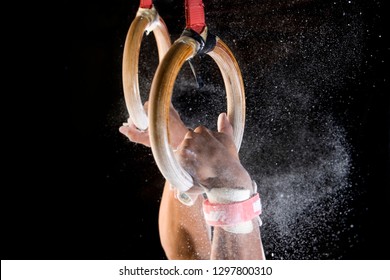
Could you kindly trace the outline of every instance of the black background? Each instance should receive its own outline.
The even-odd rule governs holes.
[[[51,7],[51,18],[61,19],[56,32],[45,32],[46,44],[41,45],[38,52],[30,51],[31,57],[44,55],[48,63],[43,72],[35,72],[41,65],[38,59],[28,67],[32,79],[13,86],[22,88],[27,96],[31,90],[36,95],[32,103],[26,104],[15,113],[19,123],[16,127],[18,137],[7,137],[10,143],[21,141],[8,159],[4,174],[7,179],[11,171],[23,171],[11,175],[11,183],[5,183],[2,197],[3,237],[1,253],[2,259],[165,259],[159,240],[157,223],[158,207],[164,180],[160,174],[149,149],[131,143],[118,132],[119,125],[126,120],[121,79],[121,63],[124,39],[138,6],[137,1],[84,1],[76,2],[64,1],[56,8]],[[360,84],[346,86],[344,90],[346,96],[353,92],[355,96],[354,102],[333,104],[335,113],[342,112],[348,134],[357,156],[353,157],[355,169],[351,176],[364,193],[356,203],[356,220],[360,223],[358,246],[350,248],[345,245],[343,259],[388,259],[389,238],[390,234],[384,225],[388,220],[389,190],[390,186],[389,141],[389,57],[388,34],[384,25],[386,11],[383,1],[355,1],[364,13],[364,24],[371,30],[363,35],[363,57],[368,61],[361,66]],[[178,37],[184,26],[184,10],[182,1],[156,1],[157,8],[167,24],[173,40]],[[224,41],[228,42],[233,39],[222,27],[227,18],[209,17],[208,21],[214,22],[215,34],[225,33]],[[222,5],[217,1],[206,1],[206,17],[208,6],[214,15],[226,14],[229,4]],[[250,59],[250,49],[235,47],[233,51],[241,60]],[[50,81],[59,64],[60,75]],[[256,30],[255,17],[247,21]],[[24,31],[30,34],[36,29],[27,27]],[[45,29],[50,29],[50,21],[44,21]],[[310,1],[320,6],[327,1]],[[32,36],[31,45],[38,41],[36,37]],[[256,9],[247,9],[256,16]],[[371,210],[363,213],[361,209],[366,207]],[[6,155],[9,147],[4,145]],[[34,110],[28,107],[34,103]]]

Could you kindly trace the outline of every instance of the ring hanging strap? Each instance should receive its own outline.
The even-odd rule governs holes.
[[[186,28],[191,29],[200,34],[206,26],[205,21],[204,5],[202,0],[185,0],[186,22]]]
[[[140,6],[138,7],[148,9],[152,8],[153,4],[153,1],[151,0],[140,0]]]

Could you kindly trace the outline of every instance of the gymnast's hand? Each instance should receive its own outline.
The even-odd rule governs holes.
[[[239,159],[237,150],[233,140],[233,129],[225,113],[220,113],[218,120],[218,132],[213,132],[202,126],[197,127],[194,131],[188,131],[184,138],[183,142],[179,145],[176,152],[179,160],[184,169],[194,178],[194,182],[200,184],[208,189],[219,188],[248,189],[252,189],[252,182],[248,173],[242,165]]]
[[[170,117],[169,115],[170,120],[169,127],[171,139],[171,146],[175,149],[182,141],[185,135],[189,131],[181,119],[180,116],[171,103],[170,113]],[[150,148],[150,142],[149,133],[148,129],[144,131],[139,130],[131,121],[129,117],[128,123],[124,123],[119,129],[120,132],[129,138],[131,142],[142,144]],[[148,100],[144,105],[145,112],[148,112]]]

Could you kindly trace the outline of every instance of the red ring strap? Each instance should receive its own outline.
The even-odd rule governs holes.
[[[153,5],[153,0],[140,0],[140,6],[139,6],[140,8],[151,9]]]
[[[203,31],[204,27],[206,26],[205,21],[204,5],[202,0],[185,0],[186,22],[186,28],[189,28],[193,30],[199,34]]]

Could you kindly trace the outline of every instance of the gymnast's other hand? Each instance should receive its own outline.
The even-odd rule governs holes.
[[[171,146],[175,149],[182,141],[185,135],[188,131],[188,129],[183,122],[180,117],[176,109],[175,109],[171,103],[170,112],[170,117],[169,115],[170,121],[169,126],[171,141]],[[119,129],[119,130],[123,135],[127,136],[130,141],[136,143],[142,144],[150,148],[150,142],[149,133],[148,129],[144,131],[139,130],[132,122],[129,117],[128,123],[124,123]],[[148,112],[148,100],[144,105],[145,112]]]

